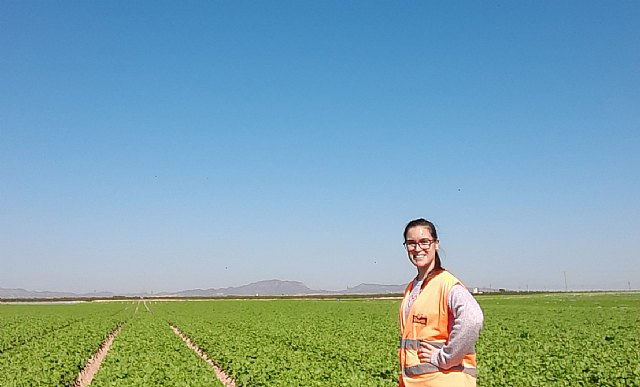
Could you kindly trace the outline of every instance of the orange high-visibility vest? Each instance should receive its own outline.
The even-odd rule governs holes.
[[[429,362],[421,363],[418,357],[418,349],[421,341],[426,341],[438,348],[448,343],[449,329],[453,324],[453,318],[449,311],[448,300],[450,291],[453,286],[462,283],[447,271],[442,270],[427,277],[423,284],[421,292],[412,304],[407,318],[405,318],[405,307],[409,299],[409,295],[413,287],[413,282],[409,284],[405,291],[405,295],[400,308],[400,320],[401,334],[399,355],[401,371],[399,386],[414,387],[420,386],[439,387],[476,386],[476,363],[475,352],[466,354],[461,364],[455,366],[448,369],[441,369]]]

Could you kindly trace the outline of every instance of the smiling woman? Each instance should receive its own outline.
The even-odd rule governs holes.
[[[401,342],[399,357],[402,374],[400,378],[400,386],[476,386],[476,359],[474,347],[483,324],[483,314],[477,302],[460,281],[443,268],[438,252],[439,242],[436,229],[432,222],[419,218],[408,223],[404,231],[404,243],[409,259],[417,268],[417,277],[407,286],[400,310]]]

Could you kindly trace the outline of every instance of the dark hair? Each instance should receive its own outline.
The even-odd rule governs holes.
[[[431,222],[423,218],[419,218],[411,221],[407,224],[404,230],[403,237],[406,242],[406,237],[408,230],[414,227],[423,226],[428,228],[432,237],[436,240],[438,240],[437,232],[435,225]],[[434,271],[445,270],[442,266],[438,251],[436,249],[435,256],[435,260]]]

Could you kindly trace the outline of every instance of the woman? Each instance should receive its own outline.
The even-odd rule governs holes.
[[[438,252],[439,242],[435,226],[431,222],[421,218],[408,223],[404,231],[404,243],[409,259],[417,269],[417,276],[406,288],[404,298],[400,308],[401,341],[399,355],[401,369],[400,386],[424,386],[437,387],[476,386],[476,363],[474,345],[482,328],[483,314],[477,302],[460,281],[442,267]]]

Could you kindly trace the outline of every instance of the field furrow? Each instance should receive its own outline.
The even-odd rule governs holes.
[[[396,322],[397,302],[385,300],[371,301],[327,301],[297,300],[257,301],[243,300],[188,303],[153,303],[153,309],[178,326],[242,386],[391,386],[397,384],[397,368],[396,349],[398,336]]]
[[[112,331],[130,317],[130,313],[125,310],[125,306],[121,303],[110,303],[108,304],[78,304],[72,309],[62,308],[61,313],[71,319],[75,316],[82,315],[82,319],[38,339],[34,339],[19,347],[0,354],[0,377],[3,387],[34,386],[67,386],[71,385],[88,360]],[[34,310],[38,312],[37,306],[33,306]]]
[[[109,352],[90,386],[157,386],[161,385],[170,386],[223,386],[216,377],[215,373],[206,362],[199,357],[177,336],[173,332],[167,322],[157,317],[142,306],[138,311],[133,319],[125,325],[113,343]]]

